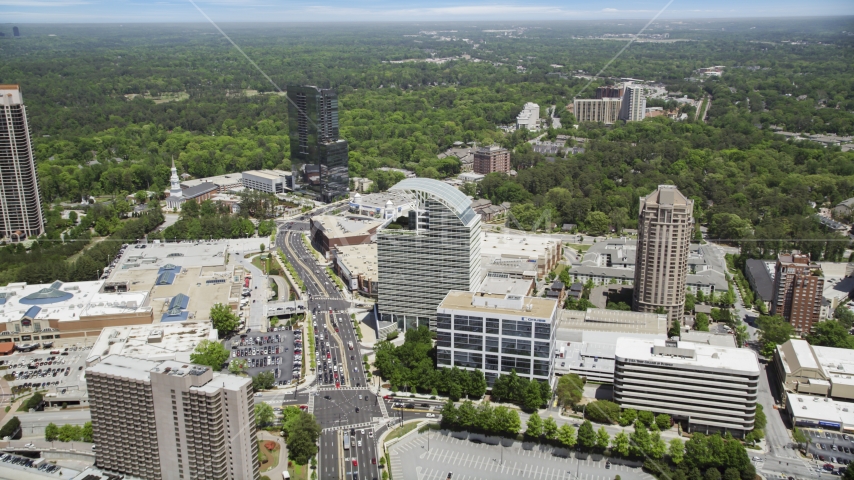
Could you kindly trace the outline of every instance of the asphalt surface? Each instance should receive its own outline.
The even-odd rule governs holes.
[[[319,446],[318,479],[323,480],[353,479],[353,473],[357,473],[359,479],[372,479],[380,477],[379,469],[370,460],[378,457],[376,441],[385,416],[375,393],[366,388],[366,382],[358,340],[348,313],[351,304],[337,288],[333,280],[329,278],[323,266],[317,264],[316,257],[306,249],[301,232],[308,230],[307,221],[294,221],[281,226],[276,241],[276,246],[283,251],[306,286],[307,292],[307,307],[316,326],[315,338],[317,343],[318,375],[310,393],[315,399],[307,399],[310,410],[317,418],[323,428]],[[355,434],[349,449],[345,451],[342,439],[344,431],[349,435],[352,429]],[[297,402],[284,399],[291,405]],[[348,345],[352,341],[352,351]]]
[[[803,428],[802,431],[809,436],[810,442],[808,448],[808,453],[822,463],[832,463],[836,467],[847,465],[854,460],[854,437],[834,432]]]
[[[274,373],[277,383],[283,385],[287,384],[294,380],[299,378],[299,373],[294,374],[293,370],[295,358],[294,332],[290,330],[278,331],[266,332],[253,332],[245,334],[236,335],[226,342],[226,347],[231,353],[230,361],[239,359],[246,360],[248,367],[246,371],[249,375],[254,376],[260,373],[269,371]]]

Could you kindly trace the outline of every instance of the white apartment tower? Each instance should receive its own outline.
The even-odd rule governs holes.
[[[508,374],[513,370],[521,377],[550,383],[552,378],[558,306],[557,300],[509,294],[492,294],[473,292],[452,291],[447,294],[437,310],[437,364],[448,368],[455,366],[462,369],[483,371],[488,384],[492,386],[499,374]]]
[[[621,337],[616,343],[614,382],[614,401],[624,408],[668,414],[676,420],[686,421],[690,430],[707,433],[727,431],[738,437],[742,437],[753,429],[759,384],[759,365],[755,353],[750,350],[671,340],[655,340]]]
[[[641,121],[645,118],[646,100],[644,92],[644,87],[640,85],[625,85],[621,108],[621,112],[620,119],[627,121]]]
[[[0,218],[0,238],[14,242],[41,235],[44,230],[44,221],[38,183],[38,178],[32,148],[31,134],[19,85],[0,85]]]
[[[661,309],[667,313],[669,322],[682,318],[684,307],[690,241],[693,233],[693,201],[684,196],[674,185],[660,185],[657,190],[645,197],[640,198],[640,202],[633,299],[634,310],[653,314]]]
[[[521,129],[524,128],[533,131],[538,130],[539,126],[540,108],[538,104],[532,102],[528,102],[523,107],[522,111],[517,116],[517,129]]]
[[[96,465],[104,470],[152,480],[229,479],[258,479],[260,466],[258,461],[253,394],[251,379],[213,372],[209,367],[173,361],[158,362],[111,354],[86,370],[96,454]]]
[[[619,98],[612,98],[591,99],[575,99],[573,103],[573,112],[578,122],[595,122],[610,125],[616,123],[620,118],[622,100]]]
[[[405,179],[392,187],[391,191],[406,192],[414,197],[413,206],[406,215],[394,219],[377,233],[378,257],[378,307],[381,321],[395,322],[401,331],[423,325],[435,329],[436,309],[450,290],[475,291],[482,280],[481,261],[481,218],[471,207],[471,200],[459,190],[441,181],[421,178]]]

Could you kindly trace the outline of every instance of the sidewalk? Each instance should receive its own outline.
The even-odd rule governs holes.
[[[281,436],[276,436],[265,430],[258,430],[258,440],[265,441],[275,441],[279,446],[279,461],[276,467],[266,471],[262,471],[261,474],[270,478],[271,479],[278,479],[282,478],[282,472],[286,470],[288,462],[286,445]]]

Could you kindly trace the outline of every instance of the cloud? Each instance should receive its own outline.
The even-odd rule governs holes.
[[[618,9],[614,8],[604,8],[603,7],[602,12],[610,12],[608,13],[614,12],[618,12]]]

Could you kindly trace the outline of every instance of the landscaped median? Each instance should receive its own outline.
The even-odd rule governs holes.
[[[311,312],[306,312],[305,316],[306,322],[305,320],[308,343],[309,346],[308,351],[309,360],[312,370],[316,370],[315,345],[315,337],[313,325],[313,320]],[[306,350],[303,348],[304,356]],[[305,377],[305,373],[303,372],[303,373]],[[302,363],[305,365],[305,362]]]
[[[290,275],[291,279],[295,282],[300,289],[301,292],[305,292],[306,288],[304,283],[297,273],[294,266],[290,263],[284,253],[280,252],[279,253],[280,260]]]

